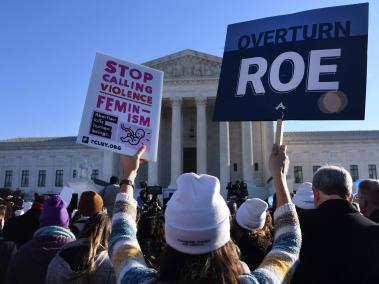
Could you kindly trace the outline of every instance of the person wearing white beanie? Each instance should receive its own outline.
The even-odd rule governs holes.
[[[229,220],[230,212],[225,201],[220,193],[220,182],[216,177],[204,174],[200,176],[194,173],[187,173],[180,176],[177,180],[178,188],[168,203],[165,213],[165,234],[167,244],[180,252],[191,254],[204,254],[215,250],[226,244],[230,239],[230,222]]]
[[[255,270],[259,265],[270,250],[272,246],[273,238],[272,233],[273,229],[271,215],[267,212],[268,204],[264,201],[258,198],[252,198],[246,200],[237,211],[235,218],[232,222],[231,231],[231,237],[240,249],[241,253],[241,260],[245,262],[249,266],[250,270]]]
[[[278,198],[278,207],[274,216],[277,235],[273,244],[272,250],[263,261],[257,270],[251,271],[239,259],[239,249],[230,238],[229,209],[220,194],[220,184],[217,178],[209,175],[183,174],[178,179],[177,189],[168,204],[165,213],[166,229],[165,236],[167,244],[160,261],[159,272],[147,267],[137,239],[137,228],[136,224],[137,202],[133,199],[134,183],[145,146],[142,146],[133,157],[122,156],[124,171],[124,178],[120,184],[120,192],[116,198],[112,223],[112,231],[109,245],[111,258],[118,283],[233,283],[283,283],[291,280],[292,271],[294,271],[301,245],[301,236],[295,208],[291,202],[285,178],[288,167],[288,159],[285,153],[285,147],[274,147],[270,160],[270,165]]]
[[[236,216],[236,222],[242,227],[247,230],[260,229],[264,227],[266,219],[266,211],[268,207],[267,203],[262,200],[258,198],[252,198],[246,200],[240,207],[237,211]]]
[[[308,182],[305,182],[300,185],[297,191],[293,197],[292,200],[296,207],[307,210],[311,209],[315,209],[314,198],[314,194],[312,188],[312,183]]]

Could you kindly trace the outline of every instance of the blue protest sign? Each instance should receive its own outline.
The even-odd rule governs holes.
[[[287,120],[364,120],[365,110],[368,20],[368,3],[360,4],[326,8],[267,18],[229,25],[227,32],[226,41],[213,120],[219,121],[249,121],[276,120],[280,118]]]

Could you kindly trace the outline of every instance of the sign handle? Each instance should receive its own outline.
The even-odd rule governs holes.
[[[278,119],[277,122],[276,128],[276,132],[275,143],[279,146],[283,144],[283,134],[284,124],[284,120],[282,119]]]

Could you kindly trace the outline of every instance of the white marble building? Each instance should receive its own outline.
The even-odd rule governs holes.
[[[113,172],[113,154],[109,152],[98,151],[75,143],[75,137],[59,137],[57,138],[19,138],[0,141],[0,187],[8,187],[14,189],[18,188],[26,192],[33,191],[44,193],[60,192],[62,186],[72,179],[80,174],[81,167],[85,166],[89,166],[90,172],[94,178],[105,178],[109,179]]]
[[[296,189],[301,182],[312,181],[313,174],[320,166],[330,164],[343,166],[350,172],[354,180],[359,179],[378,178],[377,169],[379,165],[379,131],[335,131],[333,132],[293,132],[285,134],[285,142],[288,146],[288,154],[291,160],[291,165],[289,175],[294,179],[294,189]]]
[[[270,176],[267,163],[273,140],[273,122],[213,122],[212,118],[222,58],[190,50],[185,50],[177,53],[147,62],[145,65],[165,71],[158,156],[158,163],[143,164],[138,179],[147,180],[150,185],[159,184],[167,188],[175,188],[175,180],[180,173],[192,171],[200,173],[207,173],[220,177],[223,189],[228,181],[245,180],[251,195],[265,198],[268,194],[266,181]],[[75,144],[76,137],[62,137],[60,138],[23,138],[0,141],[0,187],[20,188],[26,191],[56,192],[74,176],[83,161],[87,161],[93,172],[93,177],[107,181],[111,175],[121,176],[122,172],[118,156],[110,153]],[[286,133],[285,138],[292,161],[290,176],[296,190],[298,182],[311,180],[313,167],[332,162],[343,165],[350,169],[350,165],[358,166],[359,178],[368,178],[370,173],[379,163],[379,130],[365,132],[332,132]],[[356,167],[351,169],[356,173]]]

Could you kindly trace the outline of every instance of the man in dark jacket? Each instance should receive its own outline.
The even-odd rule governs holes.
[[[1,232],[0,233],[0,284],[6,283],[5,282],[5,278],[10,261],[17,251],[17,247],[15,243],[7,240],[2,237]]]
[[[358,195],[359,199],[359,203],[362,214],[374,222],[379,223],[379,180],[371,179],[367,180],[360,181],[359,188],[359,193]]]
[[[14,217],[7,220],[4,225],[3,234],[6,239],[15,242],[17,245],[19,247],[28,241],[32,239],[34,233],[39,227],[39,220],[44,201],[46,200],[46,196],[39,196],[37,195],[31,209],[27,211],[24,215]]]
[[[113,175],[110,179],[110,183],[109,185],[105,187],[104,192],[102,197],[103,199],[105,209],[106,208],[109,215],[110,216],[112,216],[113,212],[113,209],[115,201],[116,196],[119,192],[119,188],[120,189],[118,182],[119,183],[118,177],[114,176]]]
[[[313,188],[315,205],[317,209],[311,214],[304,216],[302,224],[303,244],[301,249],[299,265],[294,276],[293,283],[320,283],[324,284],[331,283],[377,283],[379,276],[379,225],[360,214],[351,203],[352,199],[352,180],[350,175],[343,167],[327,166],[319,169],[313,179]]]
[[[3,284],[5,281],[5,277],[8,267],[10,261],[12,257],[16,254],[17,250],[17,247],[15,243],[11,241],[9,241],[3,238],[2,234],[2,230],[4,222],[5,217],[7,214],[7,207],[4,205],[0,205],[0,284]]]

